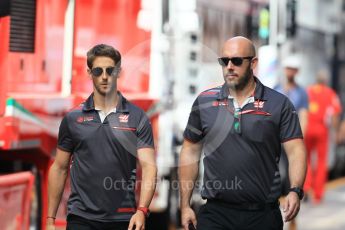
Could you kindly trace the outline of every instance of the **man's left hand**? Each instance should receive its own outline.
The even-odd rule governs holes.
[[[130,220],[128,230],[144,230],[145,228],[145,218],[146,218],[143,212],[141,211],[137,211],[132,217]]]
[[[285,223],[286,222],[290,221],[296,217],[300,209],[300,200],[297,193],[293,192],[289,192],[289,194],[285,197],[285,201],[283,205],[284,219]]]

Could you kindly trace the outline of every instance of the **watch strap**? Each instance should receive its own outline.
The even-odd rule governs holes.
[[[302,188],[298,187],[292,187],[291,189],[290,187],[288,191],[291,192],[295,192],[298,196],[300,200],[302,200],[304,196],[304,192]]]

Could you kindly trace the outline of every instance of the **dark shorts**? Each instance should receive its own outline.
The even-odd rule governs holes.
[[[197,218],[197,230],[264,230],[283,230],[283,222],[281,213],[279,207],[278,202],[277,205],[257,209],[248,210],[230,207],[225,203],[219,202],[212,202],[208,201],[206,204],[201,207],[198,213]]]
[[[103,222],[95,221],[83,218],[82,217],[71,214],[67,216],[67,226],[66,230],[127,230],[128,228],[129,222]]]

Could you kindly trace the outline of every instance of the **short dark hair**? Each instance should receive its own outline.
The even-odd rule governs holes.
[[[87,66],[91,69],[94,61],[96,57],[103,56],[111,58],[113,61],[114,59],[115,64],[119,69],[121,65],[121,56],[120,52],[112,47],[112,46],[104,44],[98,44],[91,48],[87,53]]]

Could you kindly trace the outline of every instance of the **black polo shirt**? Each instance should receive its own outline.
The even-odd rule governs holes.
[[[204,199],[217,199],[233,203],[261,203],[275,201],[280,195],[280,178],[278,165],[281,149],[281,143],[296,138],[303,138],[297,113],[292,104],[287,97],[263,85],[256,77],[256,86],[253,100],[237,111],[237,119],[234,119],[235,110],[233,100],[229,96],[229,91],[226,85],[210,89],[201,93],[194,102],[184,134],[185,139],[195,143],[200,141],[203,145],[204,157],[204,171],[203,186],[201,194]],[[234,129],[234,123],[240,123],[240,133]]]
[[[94,105],[93,94],[81,105],[67,114],[63,119],[60,126],[58,141],[58,148],[73,154],[73,158],[71,168],[71,194],[68,201],[68,214],[74,214],[88,219],[107,222],[116,221],[129,221],[136,207],[135,194],[136,168],[136,157],[138,148],[154,148],[151,126],[149,120],[143,110],[129,102],[119,93],[119,101],[116,109],[116,113],[109,114],[102,123]]]

